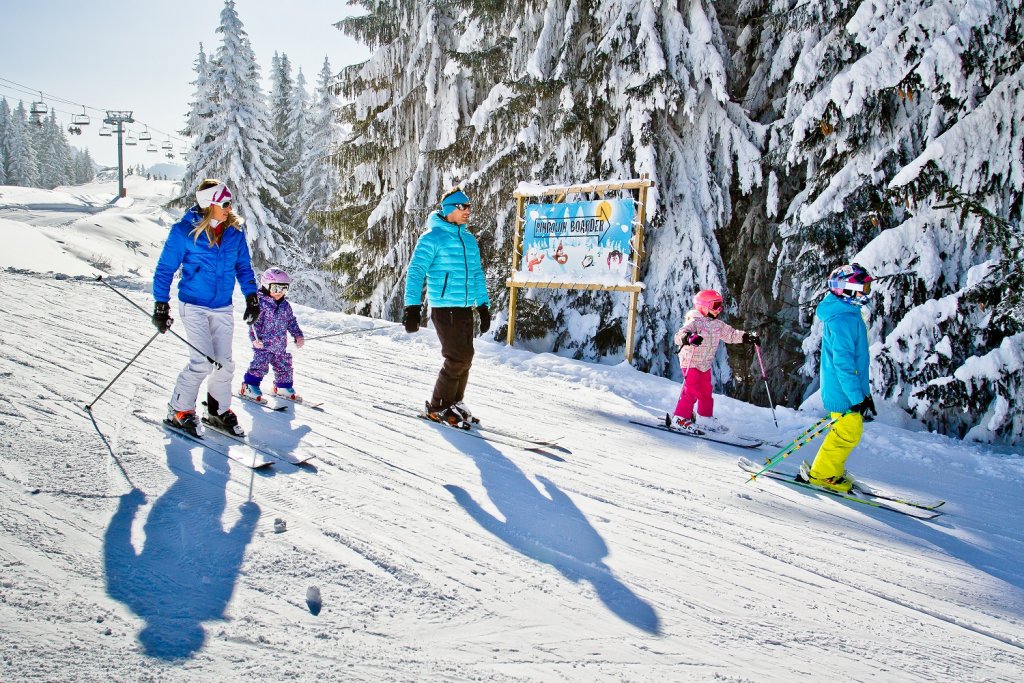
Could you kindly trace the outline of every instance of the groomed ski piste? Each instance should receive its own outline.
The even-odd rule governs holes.
[[[749,484],[738,458],[764,461],[776,448],[743,449],[631,425],[630,420],[658,422],[675,403],[680,385],[621,366],[590,364],[479,340],[466,402],[487,425],[540,439],[558,438],[557,458],[378,409],[375,404],[422,408],[441,360],[432,329],[409,335],[397,324],[293,346],[296,389],[324,412],[293,406],[279,413],[237,400],[233,405],[252,442],[269,451],[312,460],[298,467],[279,460],[258,471],[223,456],[252,452],[211,434],[208,446],[179,438],[159,426],[174,379],[186,359],[186,346],[170,335],[159,336],[91,410],[83,410],[154,333],[148,318],[94,279],[98,274],[149,311],[151,271],[175,214],[160,207],[175,191],[172,183],[128,178],[129,199],[110,204],[116,187],[110,183],[52,191],[0,188],[0,680],[180,680],[795,681],[1021,681],[1024,670],[1024,459],[1019,452],[950,439],[900,421],[890,406],[867,430],[848,467],[864,481],[913,498],[946,500],[941,516],[928,522],[763,478]],[[769,410],[718,396],[715,413],[736,431],[780,445],[821,415],[781,408],[777,430]],[[295,306],[306,336],[381,326],[381,321]],[[235,375],[240,378],[251,356],[241,317],[235,329]],[[790,473],[817,448],[817,440],[778,466]]]

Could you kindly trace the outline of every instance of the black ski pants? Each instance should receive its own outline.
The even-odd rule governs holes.
[[[444,362],[436,381],[431,400],[431,409],[442,410],[463,399],[474,354],[474,313],[473,308],[444,307],[431,309],[431,318],[440,342]]]

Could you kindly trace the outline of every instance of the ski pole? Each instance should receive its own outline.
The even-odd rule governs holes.
[[[363,329],[349,330],[312,337],[306,337],[305,341],[319,340],[331,337],[343,335],[370,332],[391,327],[390,325],[381,325]]]
[[[763,473],[774,467],[784,459],[810,442],[840,419],[836,418],[822,417],[815,423],[782,448],[776,455],[769,459],[765,467],[756,473],[751,475],[747,482],[754,480]]]
[[[207,360],[218,368],[223,368],[223,365],[218,361],[199,349],[195,346],[172,330],[168,328],[169,332],[198,353],[204,356]],[[117,294],[133,305],[143,313],[148,316],[150,315],[147,311],[120,291],[102,279],[102,276],[97,276],[97,281],[101,282]]]
[[[771,395],[767,379],[760,348],[760,345],[755,344],[755,350],[759,363],[767,393],[770,407],[771,408],[776,428],[778,429],[779,425],[774,407],[774,402]]]
[[[135,355],[117,374],[100,393],[94,400],[85,406],[86,411],[91,412],[93,406],[116,381],[137,359],[143,352],[157,337],[160,333],[158,330],[142,347]]]

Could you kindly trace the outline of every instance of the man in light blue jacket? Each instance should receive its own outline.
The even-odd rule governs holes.
[[[426,405],[426,413],[433,420],[468,429],[473,418],[463,401],[473,356],[474,309],[479,313],[481,334],[487,332],[490,326],[489,300],[477,240],[466,228],[471,208],[470,198],[457,187],[442,198],[440,209],[429,217],[425,231],[418,240],[407,271],[403,323],[407,332],[416,332],[420,325],[423,286],[425,280],[432,321],[441,344],[444,362],[437,379],[431,399]]]

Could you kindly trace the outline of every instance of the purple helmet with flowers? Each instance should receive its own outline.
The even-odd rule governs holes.
[[[275,266],[266,269],[261,276],[260,281],[261,286],[269,288],[271,284],[286,285],[290,285],[290,278],[287,272],[282,268]]]
[[[872,278],[866,269],[859,264],[854,263],[839,266],[829,275],[828,286],[833,294],[844,301],[862,306],[869,303]]]

